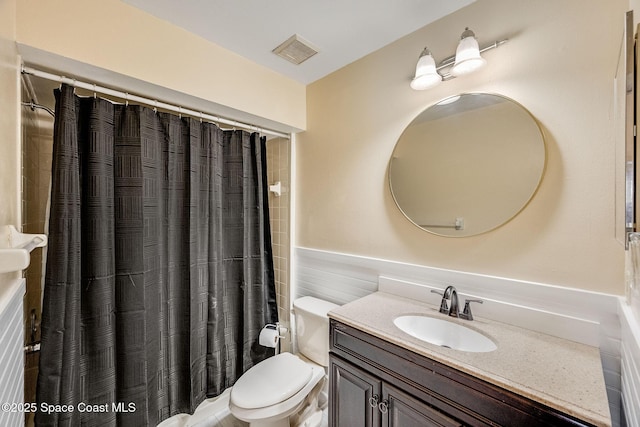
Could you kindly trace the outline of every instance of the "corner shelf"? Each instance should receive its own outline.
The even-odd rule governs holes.
[[[30,262],[30,253],[34,248],[46,246],[48,242],[47,236],[43,234],[29,234],[21,233],[12,225],[0,226],[0,273],[4,273],[20,271],[28,267]]]

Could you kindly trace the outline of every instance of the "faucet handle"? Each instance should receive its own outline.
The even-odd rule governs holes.
[[[469,320],[473,320],[473,316],[471,311],[470,304],[471,302],[482,304],[484,300],[474,299],[465,299],[465,305],[462,313],[460,313],[459,317],[463,319]]]
[[[430,291],[443,297],[441,301],[439,312],[445,314],[449,314],[449,308],[447,304],[447,299],[444,292],[433,289]]]

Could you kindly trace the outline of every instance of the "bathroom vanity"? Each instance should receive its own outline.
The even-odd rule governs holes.
[[[329,425],[334,427],[355,426],[539,426],[611,426],[609,410],[598,349],[524,329],[482,319],[471,321],[450,319],[489,337],[496,343],[498,349],[488,352],[465,352],[430,344],[403,332],[394,325],[393,319],[407,314],[446,318],[433,306],[382,292],[377,292],[336,309],[330,312],[330,392]]]

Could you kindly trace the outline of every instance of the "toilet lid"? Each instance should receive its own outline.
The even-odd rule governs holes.
[[[288,399],[304,387],[312,377],[312,367],[291,353],[281,353],[257,364],[244,373],[232,387],[230,399],[236,405],[243,408],[252,409],[270,406]]]

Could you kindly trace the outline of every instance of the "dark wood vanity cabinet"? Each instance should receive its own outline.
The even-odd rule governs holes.
[[[462,424],[450,418],[407,393],[350,364],[343,361],[336,357],[331,360],[331,375],[335,378],[335,382],[332,386],[332,408],[330,425],[337,426],[391,426],[414,427],[449,426],[461,426]]]
[[[331,319],[331,327],[329,427],[361,427],[498,426],[585,426],[590,425],[561,412],[491,384],[346,325]]]

